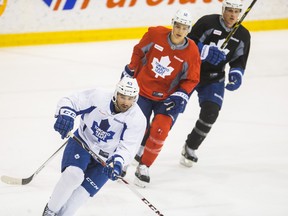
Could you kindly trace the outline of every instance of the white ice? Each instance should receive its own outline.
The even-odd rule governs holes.
[[[252,32],[252,42],[249,60],[241,89],[234,92],[226,92],[224,104],[218,120],[198,151],[199,161],[192,169],[182,167],[179,163],[181,149],[188,133],[192,130],[199,113],[199,108],[196,95],[193,95],[184,114],[180,116],[175,126],[170,133],[160,155],[150,169],[151,183],[147,189],[135,188],[166,216],[288,216],[288,54],[288,30],[266,32]],[[125,64],[129,62],[133,47],[137,40],[120,41],[6,48],[0,48],[1,69],[0,88],[0,175],[7,175],[21,178],[30,176],[64,142],[53,128],[55,107],[59,98],[75,91],[101,86],[113,89]],[[25,186],[13,186],[0,183],[0,216],[40,216],[60,175],[61,151],[36,177],[31,183]],[[150,216],[157,215],[122,183],[109,181],[97,195],[78,211],[79,216]],[[133,185],[135,166],[128,168],[127,180]]]

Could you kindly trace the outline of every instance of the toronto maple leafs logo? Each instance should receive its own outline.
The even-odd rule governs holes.
[[[94,121],[92,126],[91,128],[93,132],[93,135],[98,138],[99,143],[100,141],[107,142],[107,140],[112,139],[115,133],[116,132],[108,131],[108,130],[110,127],[109,121],[107,119],[100,121],[100,125],[98,125],[98,123]]]
[[[170,66],[169,65],[171,62],[169,58],[169,56],[164,56],[166,57],[161,57],[160,62],[158,59],[154,57],[154,58],[151,64],[152,64],[152,70],[155,74],[155,78],[159,78],[157,77],[159,76],[163,78],[164,78],[172,73],[174,69]]]

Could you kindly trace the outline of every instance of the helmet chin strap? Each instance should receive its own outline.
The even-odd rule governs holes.
[[[114,105],[115,112],[117,113],[121,112],[121,110],[118,105],[117,102],[116,98],[113,96],[112,101]]]

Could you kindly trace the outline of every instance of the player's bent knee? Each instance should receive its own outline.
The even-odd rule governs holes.
[[[201,105],[200,119],[205,122],[211,124],[215,123],[216,119],[217,120],[219,113],[219,105],[213,102],[212,102],[208,101],[210,102],[205,102],[202,104]]]
[[[154,118],[151,124],[150,133],[150,137],[153,137],[154,139],[164,141],[168,135],[169,132],[171,128],[172,122],[172,121],[171,117],[165,115],[159,114],[157,114]]]
[[[65,170],[62,174],[63,179],[64,177],[65,182],[71,186],[80,186],[84,179],[84,174],[83,170],[78,167],[74,166],[70,166],[65,169]]]

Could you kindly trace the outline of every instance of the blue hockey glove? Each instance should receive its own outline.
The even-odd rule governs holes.
[[[121,176],[123,165],[124,160],[123,159],[120,155],[114,155],[109,159],[108,159],[106,163],[107,165],[104,167],[103,172],[104,173],[108,176],[108,178],[112,180],[113,181],[117,180],[119,176]]]
[[[205,61],[208,62],[213,65],[217,65],[222,61],[226,60],[226,56],[224,52],[220,50],[217,46],[208,45],[204,45],[200,42],[199,41],[198,46],[201,58],[201,59],[204,63]]]
[[[226,89],[230,91],[233,91],[239,88],[242,82],[242,77],[244,73],[244,70],[240,68],[231,68],[228,76],[229,82],[226,86]]]
[[[181,90],[179,90],[171,94],[165,101],[164,99],[164,104],[166,107],[166,111],[168,115],[172,115],[173,116],[180,113],[183,113],[185,109],[187,103],[189,99],[188,95],[185,91]]]
[[[67,108],[61,108],[58,116],[56,116],[57,119],[54,125],[54,129],[60,133],[62,139],[66,138],[68,133],[73,129],[74,125],[74,121],[76,117],[76,113],[73,109]]]
[[[125,76],[126,77],[130,77],[131,79],[134,75],[134,70],[131,70],[127,64],[124,69],[124,70],[121,75],[121,79]]]

